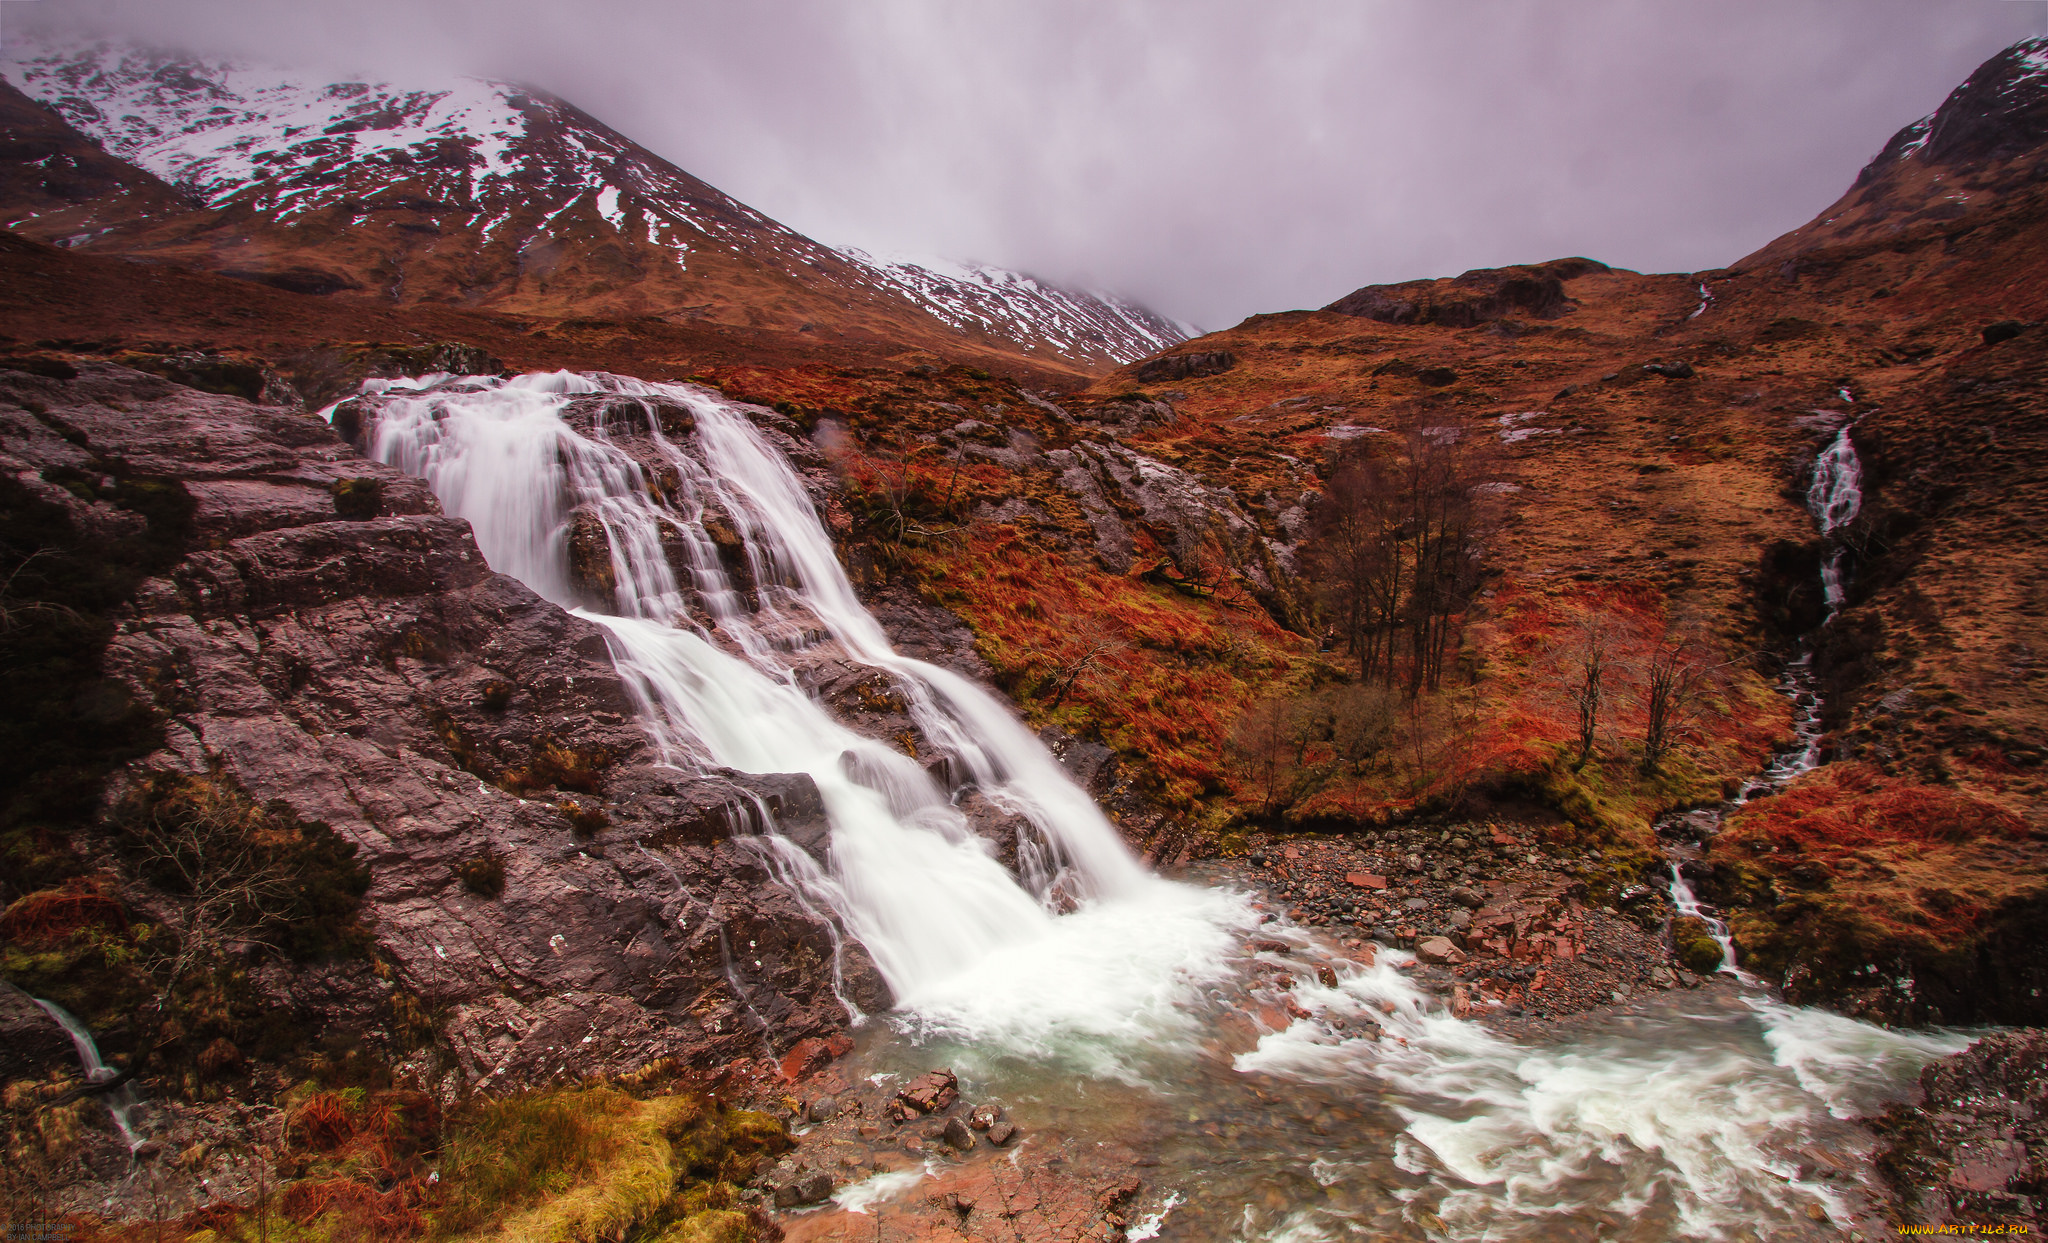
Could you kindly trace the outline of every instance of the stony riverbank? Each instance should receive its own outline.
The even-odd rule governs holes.
[[[1698,987],[1710,980],[1673,961],[1664,932],[1671,911],[1663,893],[1629,879],[1631,869],[1592,851],[1562,851],[1547,844],[1555,819],[1538,809],[1519,809],[1487,818],[1393,827],[1356,835],[1275,835],[1257,838],[1244,856],[1204,861],[1184,870],[1188,881],[1253,889],[1269,911],[1346,943],[1370,941],[1412,950],[1449,983],[1452,1010],[1462,1017],[1481,1017],[1506,1034],[1527,1034],[1544,1020],[1622,1003],[1661,990]]]

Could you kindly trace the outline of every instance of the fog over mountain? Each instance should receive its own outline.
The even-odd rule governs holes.
[[[1724,264],[1798,223],[1836,196],[1890,133],[1932,109],[1988,53],[2039,26],[2041,5],[1990,0],[1673,4],[1594,0],[1483,4],[1042,3],[1004,6],[893,0],[850,6],[795,0],[733,5],[614,0],[570,6],[517,0],[275,5],[231,0],[48,1],[0,6],[7,31],[78,26],[209,54],[254,57],[390,77],[475,73],[524,80],[553,91],[758,209],[828,243],[994,263],[1074,285],[1107,289],[1209,328],[1256,311],[1323,304],[1357,286],[1579,252],[1638,270],[1687,270]]]

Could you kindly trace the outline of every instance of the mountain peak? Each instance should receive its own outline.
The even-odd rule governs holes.
[[[1858,176],[1856,186],[1866,185],[1892,166],[1909,159],[1933,165],[2004,160],[2036,150],[2048,139],[2048,38],[2031,38],[2015,43],[1989,58],[1946,98],[1937,111],[1900,129]]]
[[[1848,192],[1814,220],[1738,262],[1737,267],[1782,264],[1815,249],[1894,239],[1910,229],[1939,228],[2048,179],[2048,38],[2031,38],[2009,45],[1986,60],[1930,114],[1900,129],[1858,175]]]
[[[54,241],[211,269],[303,292],[381,297],[394,302],[440,302],[551,317],[646,316],[1004,353],[1089,368],[1126,362],[1188,337],[1190,330],[1111,296],[1082,293],[985,265],[874,257],[824,246],[732,198],[560,98],[518,84],[462,77],[431,84],[344,80],[103,44],[70,43],[15,48],[6,76],[89,142],[192,200],[160,195],[124,220],[82,233],[74,226],[29,232]]]

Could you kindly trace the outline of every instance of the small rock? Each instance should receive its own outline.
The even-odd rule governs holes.
[[[1416,954],[1423,962],[1438,965],[1456,965],[1465,962],[1466,956],[1449,939],[1439,936],[1424,937],[1416,943]]]
[[[807,1171],[799,1174],[797,1178],[782,1184],[775,1189],[773,1197],[776,1208],[787,1208],[821,1202],[831,1196],[833,1189],[833,1180],[831,1174],[821,1171]]]
[[[983,1104],[974,1108],[968,1118],[968,1125],[975,1130],[987,1131],[1001,1119],[1002,1113],[999,1107],[991,1104]]]
[[[1339,979],[1334,967],[1327,963],[1317,965],[1316,971],[1319,981],[1324,987],[1334,989],[1339,986]]]
[[[909,1082],[896,1093],[896,1100],[919,1114],[927,1114],[944,1110],[958,1100],[957,1078],[949,1069],[929,1072]]]
[[[1293,947],[1285,941],[1261,938],[1251,942],[1251,948],[1256,953],[1288,954]]]
[[[1004,1148],[1011,1144],[1018,1134],[1018,1128],[1006,1121],[1000,1121],[991,1126],[987,1134],[988,1142],[995,1147]]]
[[[824,1096],[811,1101],[806,1115],[810,1121],[816,1123],[828,1121],[838,1114],[838,1102],[832,1096]]]
[[[950,1118],[943,1129],[942,1139],[956,1149],[963,1152],[969,1151],[975,1146],[975,1136],[963,1120],[957,1117]]]

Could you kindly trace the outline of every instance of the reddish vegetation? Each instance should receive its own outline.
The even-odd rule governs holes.
[[[59,888],[30,893],[11,904],[0,915],[0,938],[27,943],[42,943],[62,941],[88,926],[100,926],[126,931],[129,925],[125,907],[117,898],[104,892],[96,880],[74,877]]]
[[[1826,766],[1777,796],[1752,804],[1729,821],[1723,840],[1728,848],[1801,854],[1824,859],[1837,858],[1863,848],[1985,841],[2023,841],[2030,835],[2023,820],[1992,802],[1958,791],[1887,776],[1867,764],[1850,762]]]

